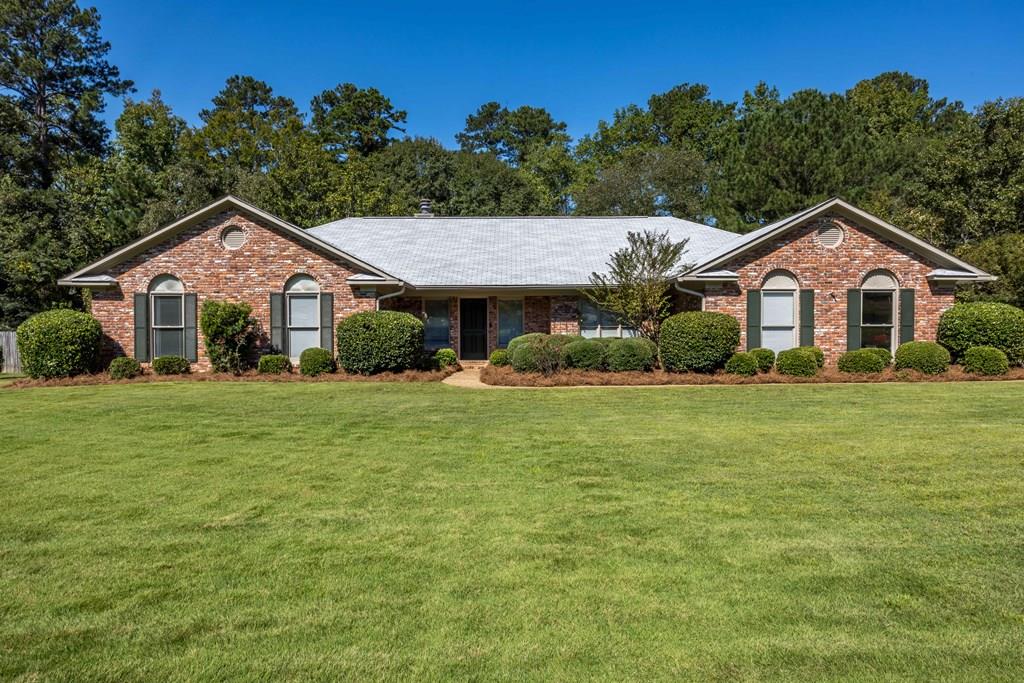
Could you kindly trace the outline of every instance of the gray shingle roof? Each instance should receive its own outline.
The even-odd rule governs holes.
[[[741,236],[734,233],[671,217],[542,217],[456,218],[438,217],[426,218],[385,217],[381,218],[347,218],[310,229],[314,236],[362,260],[415,287],[493,287],[497,286],[572,287],[586,284],[591,273],[605,271],[610,253],[627,244],[627,232],[655,231],[668,233],[673,241],[689,239],[683,261],[693,265]]]

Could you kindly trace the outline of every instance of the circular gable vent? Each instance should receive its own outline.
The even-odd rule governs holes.
[[[828,249],[833,249],[837,247],[843,242],[844,234],[843,229],[834,224],[829,224],[819,229],[816,234],[816,240],[819,245]]]
[[[235,227],[229,227],[222,232],[221,239],[222,243],[225,248],[231,250],[235,250],[241,247],[246,242],[246,234],[242,229]]]

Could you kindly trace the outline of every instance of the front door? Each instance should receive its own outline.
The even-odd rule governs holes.
[[[487,358],[487,299],[461,299],[460,308],[460,343],[461,359],[468,360],[483,360]]]

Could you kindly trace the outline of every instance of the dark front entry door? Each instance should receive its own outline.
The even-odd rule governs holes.
[[[460,306],[460,344],[461,358],[465,360],[482,360],[487,358],[487,299],[462,299]]]

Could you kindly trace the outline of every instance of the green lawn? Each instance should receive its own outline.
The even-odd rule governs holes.
[[[1024,384],[988,383],[470,391],[434,384],[160,383],[156,384],[0,391],[0,680],[436,680],[440,679],[1020,680],[1024,674]]]

